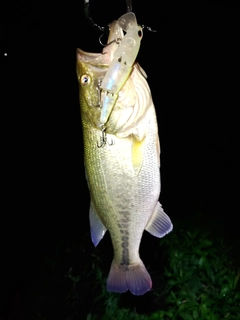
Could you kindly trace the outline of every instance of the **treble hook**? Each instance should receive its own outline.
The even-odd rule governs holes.
[[[109,144],[107,140],[107,136],[106,131],[105,133],[106,128],[103,124],[101,129],[102,133],[102,137],[100,137],[100,145],[97,141],[97,147],[99,148],[103,147],[108,143],[108,145],[110,146],[114,144],[114,142],[115,141],[111,140],[111,144],[110,142]]]

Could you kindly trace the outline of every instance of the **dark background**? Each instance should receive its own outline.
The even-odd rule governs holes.
[[[4,180],[2,217],[3,239],[2,261],[5,268],[2,278],[5,290],[4,314],[12,313],[10,319],[28,295],[29,284],[34,280],[35,271],[41,260],[54,252],[56,245],[62,238],[81,243],[83,250],[92,250],[88,219],[89,195],[84,172],[82,134],[78,97],[78,86],[75,70],[77,47],[90,52],[101,52],[102,48],[98,40],[101,33],[90,26],[84,15],[82,1],[68,3],[59,1],[55,7],[41,3],[9,5],[6,12],[2,10],[1,25],[1,64],[7,87],[3,89],[1,94],[7,106],[2,137],[6,145],[2,157],[7,161],[3,168]],[[182,220],[201,221],[202,225],[209,223],[234,239],[239,238],[239,206],[237,202],[239,191],[239,180],[237,176],[239,161],[239,115],[239,12],[237,7],[226,7],[214,0],[212,7],[197,5],[186,8],[174,1],[166,5],[151,1],[133,1],[133,10],[139,23],[155,29],[156,33],[144,29],[144,35],[137,60],[146,72],[157,114],[161,146],[161,167],[162,185],[161,202],[167,214],[177,223]],[[93,20],[104,26],[126,12],[124,1],[92,1],[90,9]]]

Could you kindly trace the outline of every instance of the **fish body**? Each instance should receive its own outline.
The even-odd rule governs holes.
[[[136,295],[140,295],[150,290],[152,286],[151,278],[139,256],[139,247],[144,229],[158,237],[162,237],[172,230],[172,224],[169,218],[164,212],[161,205],[158,201],[160,193],[160,148],[156,116],[150,90],[141,67],[135,63],[129,76],[119,92],[116,101],[106,124],[106,141],[100,148],[97,142],[102,133],[99,127],[101,112],[99,90],[99,84],[104,78],[113,59],[114,52],[118,49],[118,44],[114,42],[104,48],[103,54],[93,54],[77,49],[77,75],[79,80],[81,115],[83,128],[84,150],[84,156],[86,175],[91,197],[90,210],[90,224],[92,241],[96,247],[108,229],[112,241],[114,256],[107,282],[107,290],[115,292],[125,292],[129,290]],[[114,39],[123,37],[123,30],[116,20],[110,26],[109,43]]]

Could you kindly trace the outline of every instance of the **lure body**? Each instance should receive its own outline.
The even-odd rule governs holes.
[[[107,72],[102,82],[101,87],[101,108],[100,127],[105,125],[113,108],[118,96],[119,92],[128,78],[132,70],[133,65],[137,56],[140,47],[140,43],[142,36],[142,29],[137,23],[134,13],[130,12],[124,15],[118,19],[117,23],[121,29],[126,32],[125,37],[117,39],[121,42],[113,55],[113,58],[110,64]]]

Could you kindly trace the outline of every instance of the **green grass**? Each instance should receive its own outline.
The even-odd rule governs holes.
[[[147,266],[153,279],[153,290],[141,297],[133,297],[130,293],[120,294],[106,292],[106,278],[110,264],[106,267],[106,261],[101,258],[102,248],[96,248],[91,255],[91,265],[86,265],[80,275],[75,268],[70,267],[65,275],[65,279],[68,283],[68,293],[65,298],[65,306],[69,312],[64,319],[69,320],[81,319],[94,320],[119,320],[123,319],[134,320],[160,319],[169,320],[176,319],[191,320],[196,319],[201,320],[240,319],[240,288],[239,284],[240,270],[235,263],[231,261],[229,251],[223,241],[213,237],[207,232],[195,228],[186,230],[175,227],[174,232],[162,239],[157,240],[154,258],[156,262],[152,267]]]

